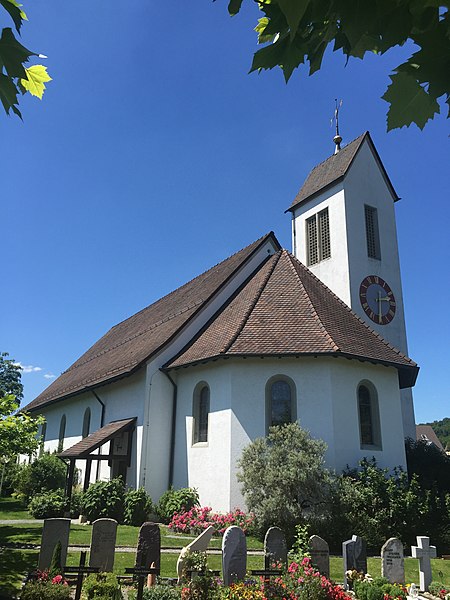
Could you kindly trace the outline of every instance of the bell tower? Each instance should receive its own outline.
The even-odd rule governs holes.
[[[394,206],[399,199],[395,191],[368,132],[341,148],[340,144],[342,140],[337,130],[335,138],[336,152],[312,170],[288,210],[292,215],[293,254],[303,263],[359,316],[388,342],[407,355],[407,343]],[[415,421],[411,389],[401,390],[404,431],[405,437],[415,438]]]

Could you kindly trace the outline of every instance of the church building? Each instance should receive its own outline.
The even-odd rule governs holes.
[[[406,466],[404,438],[416,438],[412,391],[419,367],[408,357],[394,208],[398,197],[367,131],[313,169],[287,211],[292,215],[292,253],[283,249],[272,231],[143,310],[115,326],[26,407],[31,413],[45,415],[44,450],[57,451],[69,465],[69,477],[80,468],[85,487],[95,480],[122,475],[129,487],[144,486],[155,502],[169,486],[198,488],[201,503],[219,512],[245,506],[235,472],[243,448],[255,438],[266,435],[269,426],[294,421],[327,443],[326,464],[337,471],[373,455],[381,467]]]

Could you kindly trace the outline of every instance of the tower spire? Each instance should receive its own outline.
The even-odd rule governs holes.
[[[335,135],[333,139],[334,142],[336,146],[335,149],[335,154],[339,152],[341,148],[342,137],[340,136],[339,129],[339,110],[343,103],[342,99],[338,102],[337,98],[336,100],[335,98],[335,110],[334,114],[335,126]]]

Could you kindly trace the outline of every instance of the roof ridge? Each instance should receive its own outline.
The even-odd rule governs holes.
[[[229,351],[232,346],[235,342],[240,334],[243,330],[248,320],[263,292],[273,272],[281,257],[283,250],[281,250],[272,256],[276,258],[273,262],[273,264],[269,270],[268,274],[267,274],[257,290],[254,296],[254,300],[249,307],[242,318],[240,324],[239,323],[235,334],[231,338],[229,342],[221,349],[220,353],[224,354]],[[264,266],[265,262],[261,265]]]
[[[335,351],[341,351],[339,347],[329,333],[319,316],[317,312],[315,307],[312,302],[310,296],[305,287],[292,261],[295,257],[287,250],[283,250],[289,260],[290,266],[293,272],[305,294],[307,302],[310,306],[313,317],[319,324],[326,337]]]
[[[361,134],[349,142],[344,146],[343,146],[339,152],[341,152],[345,150],[352,144],[361,138],[361,142],[364,137],[370,133],[366,131],[362,134]],[[333,153],[312,168],[310,172],[311,173],[332,158],[338,155],[336,154],[338,153]]]
[[[320,284],[320,286],[330,292],[335,299],[349,312],[373,334],[382,342],[402,358],[408,360],[412,366],[417,366],[417,363],[388,341],[380,334],[376,331],[354,311],[338,296],[316,276],[313,272],[294,256],[288,252],[288,253],[293,260],[297,261],[302,268],[308,271],[308,274]]]

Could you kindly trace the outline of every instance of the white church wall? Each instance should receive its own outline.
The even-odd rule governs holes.
[[[306,237],[306,221],[318,212],[328,207],[330,232],[331,258],[323,260],[316,264],[309,266],[310,270],[342,299],[349,305],[351,300],[348,266],[347,245],[346,208],[342,181],[334,185],[305,203],[296,208],[293,214],[293,229],[295,233],[293,237],[293,253],[304,265],[308,266],[307,260]],[[340,265],[344,268],[337,269],[336,265]]]
[[[342,358],[335,361],[332,366],[331,377],[333,392],[333,420],[335,435],[335,467],[337,471],[342,471],[347,465],[356,466],[363,457],[375,457],[379,466],[391,469],[396,466],[406,467],[401,404],[398,382],[398,375],[396,369],[354,360],[350,361]],[[357,389],[361,382],[372,384],[377,393],[381,435],[381,449],[361,449]]]
[[[231,434],[230,385],[230,372],[224,364],[212,363],[204,366],[180,370],[175,373],[178,384],[178,394],[174,470],[173,484],[175,488],[189,486],[199,489],[201,506],[212,506],[215,511],[228,511],[230,506],[230,468]],[[210,390],[210,411],[208,425],[208,442],[193,444],[193,399],[196,386],[202,382],[206,383]]]

